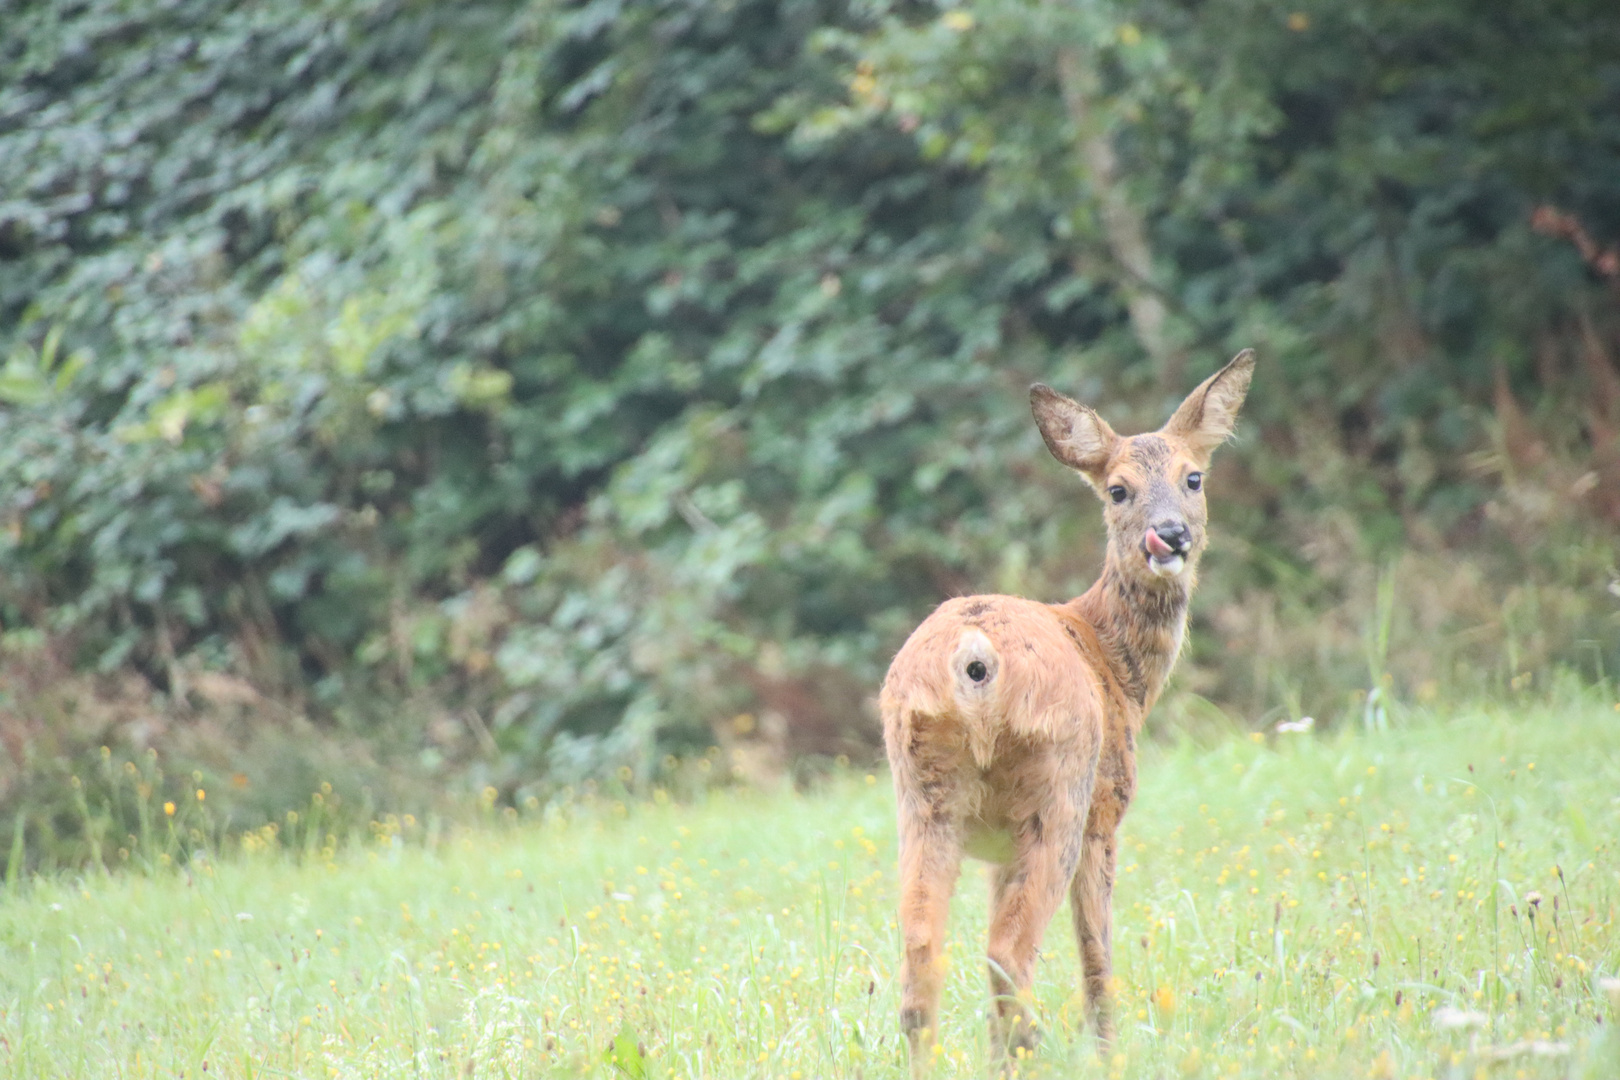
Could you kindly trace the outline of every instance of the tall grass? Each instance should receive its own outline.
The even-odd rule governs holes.
[[[808,794],[717,791],[680,803],[659,792],[629,803],[593,796],[431,835],[419,822],[379,817],[363,842],[346,843],[304,820],[228,838],[201,828],[207,795],[170,815],[153,806],[120,869],[9,880],[0,909],[0,1076],[191,1077],[900,1077],[906,1069],[897,1027],[894,835],[887,777],[840,773]],[[1532,706],[1391,717],[1388,730],[1266,736],[1229,733],[1144,748],[1141,793],[1126,822],[1115,908],[1120,1042],[1104,1062],[1081,1024],[1077,958],[1064,915],[1054,922],[1035,988],[1047,1038],[1023,1075],[1103,1077],[1350,1076],[1410,1077],[1620,1075],[1620,1051],[1613,1039],[1620,971],[1620,706],[1574,693]],[[984,888],[977,872],[966,872],[953,911],[941,1074],[985,1074]]]

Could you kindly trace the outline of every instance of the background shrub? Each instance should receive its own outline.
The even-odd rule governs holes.
[[[1097,404],[1123,429],[1157,426],[1192,382],[1244,345],[1263,362],[1242,434],[1212,475],[1217,537],[1169,720],[1189,721],[1208,701],[1255,722],[1282,713],[1373,719],[1382,703],[1528,685],[1560,665],[1598,677],[1620,665],[1620,367],[1620,12],[1604,3],[1253,3],[1032,4],[477,2],[117,3],[14,5],[0,52],[0,641],[8,671],[73,671],[172,720],[38,749],[39,696],[20,675],[6,690],[18,778],[113,740],[137,753],[218,707],[198,687],[225,675],[324,736],[476,787],[560,783],[721,743],[767,772],[796,752],[857,753],[874,738],[868,699],[904,632],[943,595],[986,588],[1062,598],[1091,580],[1102,544],[1089,494],[1048,460],[1026,415],[1025,386],[1038,377]],[[223,768],[249,744],[242,732],[210,750]]]

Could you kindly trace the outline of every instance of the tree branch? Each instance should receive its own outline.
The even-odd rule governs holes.
[[[1075,130],[1077,158],[1096,193],[1104,236],[1111,255],[1123,271],[1118,277],[1135,337],[1157,367],[1161,385],[1172,389],[1184,382],[1185,355],[1169,336],[1167,322],[1169,311],[1158,289],[1153,256],[1143,215],[1130,201],[1119,174],[1118,159],[1106,128],[1098,118],[1095,104],[1099,89],[1094,71],[1085,65],[1077,46],[1064,46],[1057,52],[1057,72],[1063,101]]]

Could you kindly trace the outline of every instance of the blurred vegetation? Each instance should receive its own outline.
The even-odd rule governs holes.
[[[24,1],[7,7],[0,77],[0,805],[18,806],[109,746],[305,798],[318,778],[448,777],[507,796],[625,768],[638,777],[720,742],[744,771],[773,772],[793,755],[859,753],[875,735],[867,701],[908,628],[946,594],[996,589],[1058,599],[1083,589],[1100,563],[1101,537],[1090,495],[1047,457],[1026,412],[1024,387],[1038,377],[1095,404],[1125,431],[1157,426],[1188,387],[1241,346],[1262,357],[1242,434],[1210,479],[1215,532],[1188,654],[1160,722],[1192,723],[1213,705],[1255,724],[1304,714],[1378,724],[1402,702],[1531,688],[1559,667],[1602,679],[1620,663],[1620,9],[1606,0],[980,3],[300,0],[272,5]]]
[[[14,1080],[119,1075],[133,1062],[155,1077],[337,1076],[578,1080],[788,1078],[898,1080],[909,1072],[898,1026],[896,816],[881,770],[838,770],[806,790],[580,791],[447,822],[390,813],[337,828],[318,799],[281,820],[220,839],[204,800],[150,808],[126,836],[93,813],[89,829],[124,871],[44,875],[0,884],[0,1063]],[[1611,1080],[1620,1073],[1620,861],[1620,733],[1612,701],[1562,679],[1540,702],[1454,711],[1448,703],[1395,730],[1164,737],[1143,746],[1141,792],[1124,829],[1114,915],[1119,1038],[1103,1064],[1081,1018],[1080,961],[1066,919],[1050,927],[1031,997],[1044,1037],[1022,1078],[1226,1078]],[[990,1076],[983,956],[989,914],[985,882],[967,873],[952,904],[941,1011],[942,1077]],[[146,765],[112,758],[121,806],[139,805]]]

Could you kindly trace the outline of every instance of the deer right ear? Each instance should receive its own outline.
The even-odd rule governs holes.
[[[1206,463],[1215,449],[1232,435],[1238,412],[1243,403],[1251,381],[1255,355],[1253,349],[1244,349],[1224,367],[1202,383],[1188,396],[1162,430],[1184,441],[1197,459]]]
[[[1057,460],[1081,473],[1094,488],[1100,489],[1105,480],[1104,472],[1121,438],[1092,410],[1038,382],[1031,387],[1030,397],[1032,413],[1046,445]]]

